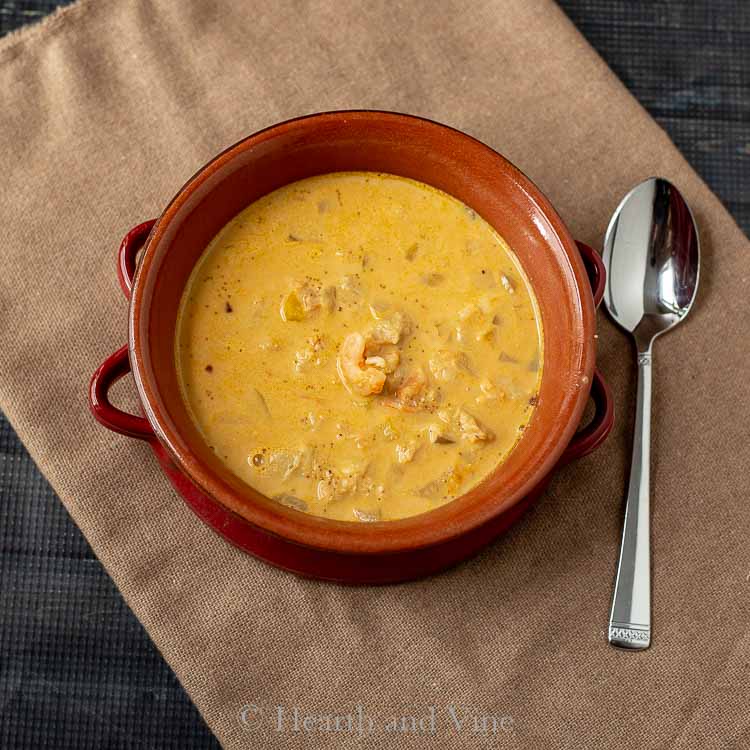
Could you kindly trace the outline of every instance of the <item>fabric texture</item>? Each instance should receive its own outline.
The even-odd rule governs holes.
[[[747,296],[750,271],[747,240],[664,135],[550,0],[342,4],[333,2],[260,4],[164,1],[99,3],[83,0],[42,25],[0,42],[2,221],[0,292],[0,406],[219,739],[225,747],[420,748],[430,738],[441,747],[607,748],[631,745],[669,748],[746,747],[750,742],[748,671],[750,662],[749,483]],[[635,382],[632,351],[626,337],[601,315],[598,362],[616,394],[617,425],[598,452],[561,471],[539,504],[513,530],[477,557],[453,570],[421,582],[381,588],[350,588],[298,579],[233,549],[195,518],[162,477],[147,447],[99,428],[87,410],[86,388],[91,371],[126,337],[126,308],[115,275],[115,248],[127,228],[158,214],[180,185],[216,152],[258,128],[307,112],[354,107],[393,109],[427,116],[467,131],[504,153],[546,192],[578,239],[598,247],[612,209],[631,185],[656,172],[679,184],[700,222],[703,260],[700,295],[687,323],[655,345],[653,453],[654,646],[642,654],[619,653],[606,644],[605,631],[626,486]],[[325,717],[353,712],[354,726],[325,724]],[[118,389],[123,404],[134,406],[132,385]],[[373,724],[356,722],[358,705]]]

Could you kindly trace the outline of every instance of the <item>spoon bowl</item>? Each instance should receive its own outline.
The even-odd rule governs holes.
[[[608,312],[619,325],[634,336],[639,347],[647,347],[653,339],[681,322],[691,309],[698,287],[700,258],[698,234],[692,212],[678,189],[664,178],[650,178],[639,184],[626,195],[614,213],[605,236],[603,258],[607,271],[604,301]]]

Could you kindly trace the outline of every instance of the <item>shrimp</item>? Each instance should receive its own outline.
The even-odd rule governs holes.
[[[365,351],[365,364],[374,364],[385,371],[386,375],[394,372],[398,366],[400,361],[400,354],[398,348],[394,345],[387,343],[375,343],[367,341]]]
[[[386,374],[384,370],[379,368],[373,357],[366,363],[365,356],[365,350],[366,342],[364,336],[356,331],[346,336],[340,347],[337,359],[337,371],[342,382],[349,392],[361,396],[367,396],[381,393],[386,380]]]

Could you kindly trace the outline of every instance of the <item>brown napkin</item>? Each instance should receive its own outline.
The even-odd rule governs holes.
[[[550,0],[413,1],[228,3],[83,2],[0,44],[0,173],[4,177],[0,203],[0,405],[206,719],[225,747],[407,748],[432,743],[441,748],[749,747],[750,630],[748,366],[748,243],[735,224],[662,133]],[[115,248],[128,227],[157,215],[182,182],[219,150],[258,128],[306,112],[347,107],[387,108],[428,116],[467,131],[506,154],[548,194],[578,239],[599,246],[609,215],[626,189],[653,173],[677,182],[696,211],[703,244],[701,288],[695,311],[685,326],[657,343],[655,354],[655,421],[653,429],[654,646],[643,654],[616,652],[605,641],[632,425],[634,374],[628,340],[600,315],[599,365],[614,387],[619,421],[610,439],[597,453],[561,471],[540,503],[515,529],[475,559],[429,581],[384,588],[350,588],[301,580],[236,551],[198,521],[163,479],[146,445],[104,431],[89,415],[85,391],[91,371],[126,338],[126,306],[115,276]],[[302,718],[356,712],[361,705],[365,719],[350,726]],[[394,732],[391,718],[408,717]]]

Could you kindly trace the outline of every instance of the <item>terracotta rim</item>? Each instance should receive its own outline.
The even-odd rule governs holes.
[[[575,393],[562,393],[559,415],[545,455],[535,455],[509,492],[492,485],[493,474],[468,493],[428,513],[396,521],[360,524],[325,519],[288,509],[264,497],[235,478],[223,477],[200,460],[169,418],[159,407],[160,398],[149,356],[148,332],[142,318],[153,301],[153,285],[149,279],[163,239],[181,208],[215,174],[249,149],[269,146],[269,142],[278,137],[329,123],[355,123],[360,127],[370,122],[424,132],[426,138],[439,136],[462,144],[498,169],[498,179],[510,180],[552,229],[550,240],[562,245],[576,285],[576,299],[572,301],[578,324],[575,343],[577,366],[570,374],[571,382],[590,384],[594,368],[595,311],[584,266],[573,239],[549,201],[521,171],[485,144],[457,130],[426,119],[399,113],[361,110],[315,114],[289,120],[257,132],[226,149],[189,179],[159,217],[146,245],[134,282],[129,315],[129,351],[133,374],[146,417],[174,461],[198,488],[257,527],[297,544],[348,553],[381,554],[431,546],[468,533],[511,508],[534,489],[552,471],[578,427],[588,396],[588,387],[579,387]]]

